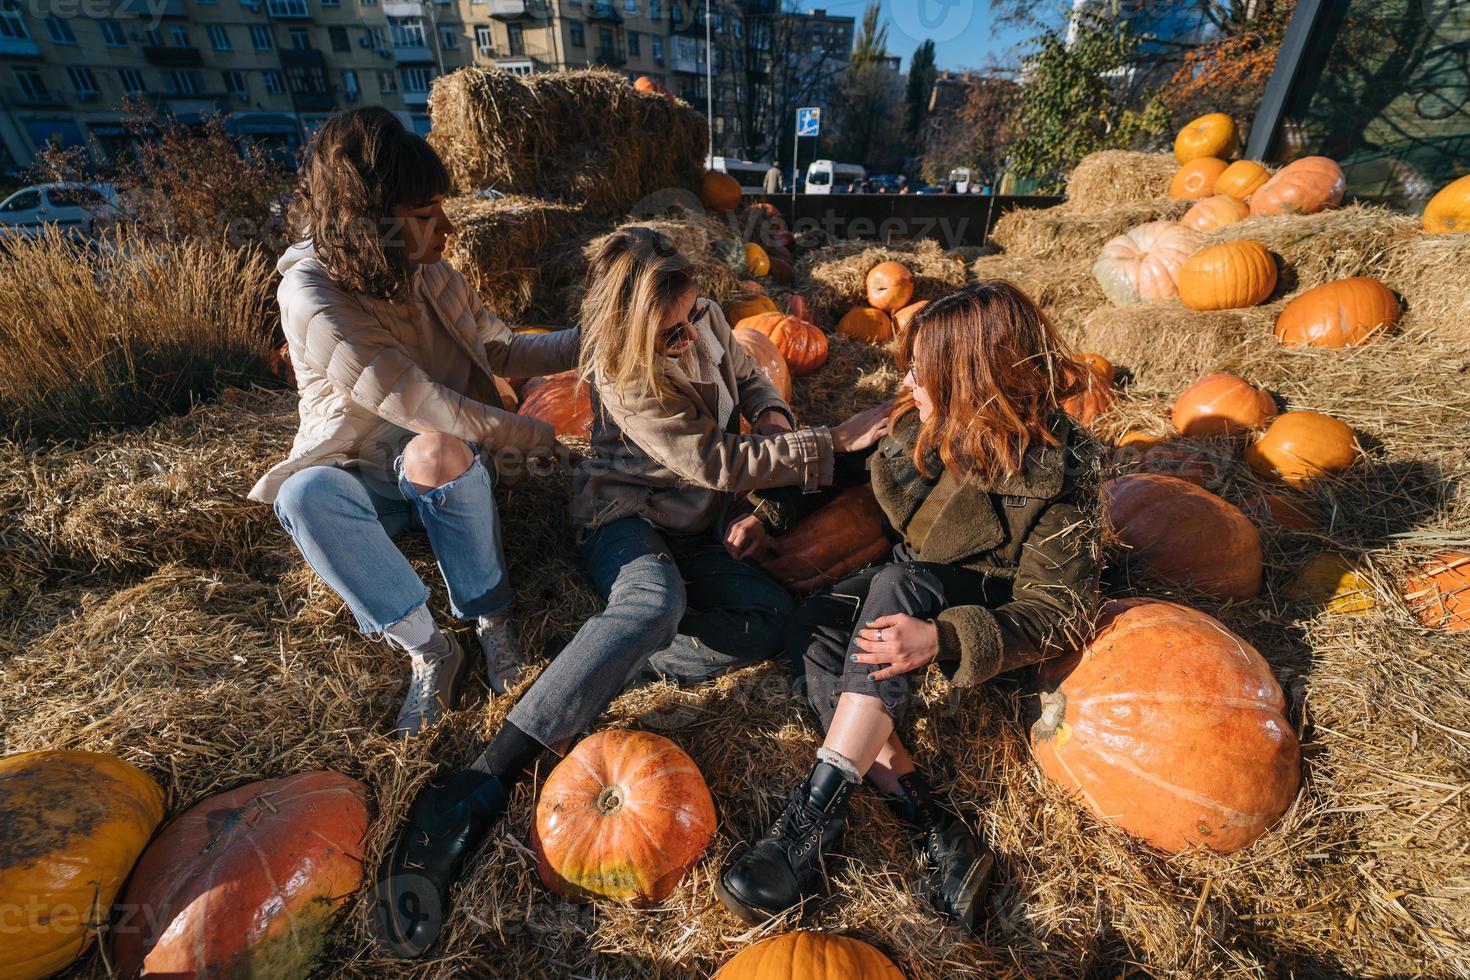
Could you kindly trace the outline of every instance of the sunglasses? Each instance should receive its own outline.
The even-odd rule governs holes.
[[[660,345],[665,349],[672,347],[682,342],[689,336],[693,326],[703,321],[710,311],[710,304],[706,301],[697,301],[686,317],[664,329],[657,338]]]

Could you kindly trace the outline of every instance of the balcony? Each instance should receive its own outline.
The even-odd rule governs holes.
[[[312,13],[308,0],[267,0],[267,11],[270,17],[275,20],[296,21],[306,21],[312,19]]]
[[[429,95],[428,90],[420,91],[410,91],[406,90],[401,93],[403,101],[406,106],[413,108],[421,108],[427,106]]]
[[[30,93],[20,87],[11,87],[4,90],[6,101],[13,106],[40,107],[59,107],[65,105],[65,101],[59,94],[48,91],[36,93]]]
[[[615,23],[623,23],[623,18],[611,0],[591,0],[587,6],[587,20],[592,21],[597,21]]]
[[[546,0],[489,0],[489,12],[492,17],[502,20],[514,20],[524,17],[546,18],[551,14]]]
[[[433,53],[426,43],[395,43],[392,48],[393,55],[396,62],[402,64],[433,64],[435,61]]]
[[[169,68],[184,68],[201,67],[204,63],[201,50],[193,46],[155,46],[149,45],[142,48],[143,55],[149,64]]]
[[[589,65],[604,65],[612,67],[620,67],[626,64],[627,60],[625,52],[616,45],[599,45],[589,53]]]
[[[670,67],[673,72],[682,74],[701,75],[705,74],[703,55],[703,45],[694,39],[676,36],[670,39]]]
[[[30,37],[25,38],[0,38],[0,57],[39,57],[41,53],[37,44]]]

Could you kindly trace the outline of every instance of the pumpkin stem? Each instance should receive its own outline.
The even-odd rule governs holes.
[[[603,787],[596,798],[596,805],[600,814],[604,816],[612,816],[622,809],[624,801],[623,790],[615,784]]]
[[[1060,691],[1041,692],[1040,697],[1042,709],[1041,717],[1033,727],[1033,734],[1040,739],[1051,739],[1065,718],[1066,695]]]

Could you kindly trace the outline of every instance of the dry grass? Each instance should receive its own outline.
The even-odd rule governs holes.
[[[73,437],[96,428],[145,423],[163,414],[183,411],[227,386],[267,377],[273,280],[271,265],[258,250],[198,240],[176,243],[150,242],[133,233],[102,243],[96,253],[83,251],[60,233],[48,233],[32,240],[10,240],[0,258],[0,344],[7,350],[7,365],[0,377],[0,413],[5,431],[17,436]]]
[[[838,320],[852,307],[867,305],[865,280],[869,271],[882,261],[898,261],[909,268],[915,279],[914,300],[931,300],[967,283],[967,271],[965,265],[947,256],[938,243],[931,239],[911,244],[880,246],[858,241],[844,241],[810,253],[801,259],[798,268],[802,290],[810,304],[814,322],[828,329],[834,328]]]
[[[1164,200],[1118,203],[1098,211],[1083,210],[1071,202],[1045,209],[1014,209],[1003,214],[993,228],[991,237],[1009,256],[1090,265],[1107,242],[1141,224],[1152,221],[1178,219],[1188,207],[1187,203]]]
[[[1067,200],[1075,211],[1089,213],[1106,211],[1117,207],[1165,200],[1178,165],[1171,153],[1152,153],[1113,150],[1093,153],[1083,158],[1069,175],[1067,182]]]
[[[971,264],[970,273],[975,280],[995,278],[1010,280],[1029,295],[1047,314],[1058,328],[1075,335],[1087,314],[1107,302],[1090,270],[1090,263],[1030,259],[1006,254],[981,256]]]
[[[582,208],[587,215],[606,219],[624,215],[651,196],[682,190],[686,195],[702,172],[708,133],[702,116],[688,106],[636,91],[622,74],[601,70],[546,73],[523,77],[494,69],[463,68],[434,82],[429,102],[432,127],[429,139],[444,160],[460,194],[491,187],[506,193],[549,198]]]

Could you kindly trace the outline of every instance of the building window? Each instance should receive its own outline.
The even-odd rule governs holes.
[[[76,94],[79,99],[88,100],[97,96],[98,90],[96,79],[90,67],[72,67],[67,70]]]
[[[434,68],[413,66],[400,68],[403,93],[423,94],[428,92],[434,75]]]
[[[271,16],[277,17],[302,18],[312,16],[307,0],[268,0],[267,7]]]
[[[118,71],[122,91],[129,96],[137,96],[142,94],[146,91],[142,74],[139,70],[131,68],[123,68]]]
[[[258,24],[250,25],[250,31],[253,47],[257,50],[271,50],[275,46],[270,26]]]
[[[309,65],[305,66],[293,66],[287,69],[286,75],[288,87],[293,94],[302,95],[314,95],[329,94],[329,89],[325,69],[322,65]]]
[[[190,47],[190,42],[188,33],[186,28],[181,26],[174,26],[170,31],[172,45],[175,47]]]
[[[24,100],[28,102],[44,102],[50,99],[49,91],[41,74],[35,68],[13,68],[13,74],[21,90]]]
[[[475,25],[475,42],[477,51],[481,56],[494,57],[493,33],[490,25]]]
[[[426,41],[422,19],[417,17],[389,17],[388,22],[390,34],[394,47],[408,47],[421,48],[426,47]]]
[[[172,70],[164,72],[165,91],[172,95],[197,95],[203,88],[201,75],[198,71],[180,70]]]
[[[11,40],[30,40],[30,34],[22,13],[13,3],[5,3],[0,9],[0,39]]]
[[[633,57],[639,57],[641,53],[640,37],[637,32],[631,31],[627,33],[628,56]]]
[[[209,25],[208,31],[212,47],[217,51],[232,51],[232,46],[227,27],[219,24]]]
[[[605,27],[599,27],[599,50],[604,56],[613,51],[613,32],[611,28]]]
[[[515,64],[502,65],[501,68],[509,73],[524,76],[534,74],[534,66],[526,63]]]
[[[226,89],[235,99],[242,101],[249,101],[248,81],[244,73],[239,71],[224,71],[223,76]]]
[[[117,21],[111,20],[100,20],[99,25],[105,44],[109,47],[126,47],[128,43],[125,31]]]
[[[148,45],[154,47],[161,47],[163,43],[161,36],[156,28],[150,27],[145,30],[145,39]]]
[[[354,100],[360,95],[360,87],[356,70],[344,70],[342,74],[343,80],[343,90],[347,97]]]
[[[661,0],[649,0],[649,5],[648,14],[650,19],[657,20],[661,19],[662,15],[662,4]]]
[[[47,16],[45,21],[50,38],[54,43],[73,45],[77,43],[75,35],[70,24],[59,16]]]
[[[637,15],[639,8],[638,0],[624,0],[624,9],[626,13]]]
[[[263,72],[263,78],[266,91],[270,94],[277,95],[283,94],[285,90],[284,81],[281,72],[274,70],[267,70]]]
[[[576,22],[570,23],[570,41],[572,46],[577,47],[585,47],[585,38],[583,24]]]
[[[664,43],[663,38],[655,36],[651,38],[651,51],[654,61],[661,66],[665,64]]]
[[[293,50],[312,50],[312,45],[309,30],[302,28],[292,28],[289,32],[291,42]]]
[[[385,70],[378,71],[378,78],[380,91],[385,94],[393,93],[397,93],[397,79],[396,75],[393,71]]]
[[[445,50],[457,50],[459,37],[458,32],[453,28],[441,28],[441,47]]]
[[[365,7],[369,7],[376,6],[378,0],[359,0],[360,6]]]
[[[334,52],[349,52],[351,49],[350,39],[346,28],[341,26],[330,26],[328,29],[331,46]]]
[[[324,8],[335,8],[340,7],[341,0],[321,0],[320,5]]]
[[[516,23],[508,25],[508,43],[510,54],[514,56],[525,56],[524,33],[523,25]]]

